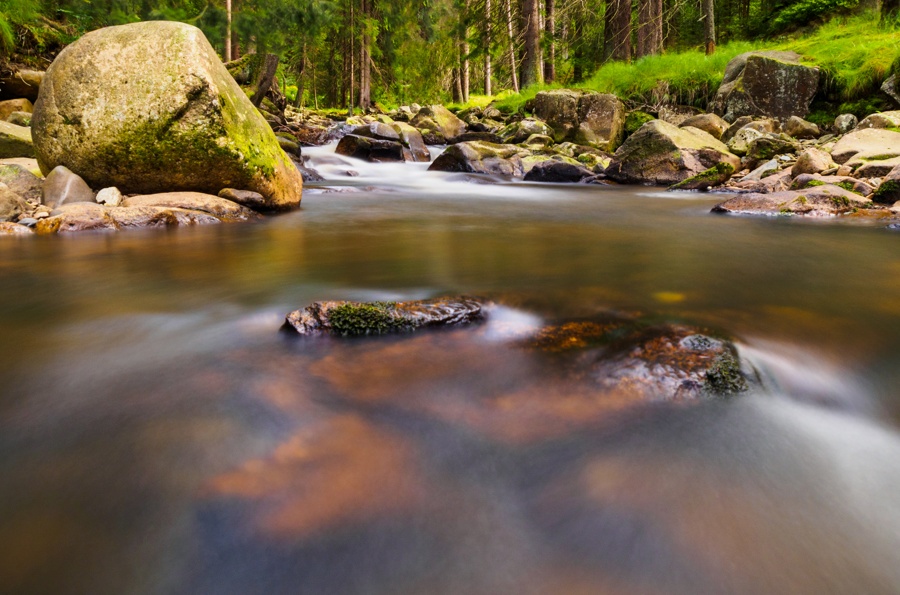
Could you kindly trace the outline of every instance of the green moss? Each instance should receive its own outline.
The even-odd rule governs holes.
[[[742,393],[748,390],[748,384],[742,372],[737,358],[731,353],[726,352],[716,358],[712,365],[705,375],[704,388],[708,394],[726,397]]]
[[[873,200],[878,203],[891,204],[900,198],[900,180],[885,180],[879,187],[874,194]]]
[[[845,181],[840,181],[834,184],[834,185],[839,187],[847,191],[852,192],[856,194],[862,195],[862,193],[857,191],[854,182],[847,180],[843,180]]]
[[[822,186],[826,185],[826,182],[819,180],[810,180],[805,184],[804,188],[809,188],[818,186]]]
[[[626,116],[624,128],[626,136],[629,136],[638,130],[644,124],[655,119],[651,114],[641,111],[632,111]]]
[[[328,314],[330,324],[335,334],[342,336],[355,336],[378,335],[401,331],[409,327],[409,323],[395,313],[396,304],[384,302],[374,302],[372,303],[346,303],[331,309]]]
[[[675,190],[684,189],[704,189],[721,184],[728,180],[733,174],[735,170],[731,163],[720,162],[713,167],[681,182],[672,186],[671,189]]]
[[[849,199],[843,196],[828,196],[829,199],[833,205],[837,208],[849,208],[851,205]]]

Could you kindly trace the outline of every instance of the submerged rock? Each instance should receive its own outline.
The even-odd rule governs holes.
[[[550,159],[536,164],[531,169],[524,177],[524,181],[555,183],[577,183],[596,175],[594,172],[580,165],[571,164],[564,161],[554,159]]]
[[[301,335],[361,336],[409,332],[428,327],[442,327],[470,323],[483,319],[482,303],[466,298],[442,298],[432,300],[403,302],[372,302],[368,303],[339,301],[317,302],[303,309],[292,312],[287,316],[285,328],[294,330]]]
[[[33,125],[37,156],[44,173],[64,164],[95,188],[115,186],[125,193],[147,194],[175,190],[196,191],[214,194],[227,187],[253,190],[265,196],[267,209],[282,210],[298,207],[301,199],[302,178],[276,139],[272,130],[232,78],[199,28],[168,21],[149,21],[91,31],[65,49],[47,71],[35,109]]]
[[[39,220],[34,229],[39,234],[47,234],[105,230],[112,231],[137,228],[169,227],[211,224],[218,224],[222,220],[205,212],[176,208],[144,206],[124,207],[108,207],[94,203],[72,203],[61,207],[53,211],[50,217]]]
[[[33,235],[34,232],[27,226],[17,223],[0,221],[0,236],[14,236]]]
[[[701,130],[689,127],[679,128],[658,119],[644,125],[619,148],[605,173],[609,178],[622,182],[656,184],[669,186],[705,172],[721,163],[726,163],[736,170],[740,167],[740,159],[731,153],[723,143]]]
[[[399,135],[395,134],[396,140],[387,140],[367,137],[351,134],[342,138],[335,150],[337,154],[373,162],[404,162],[404,149],[399,140]]]

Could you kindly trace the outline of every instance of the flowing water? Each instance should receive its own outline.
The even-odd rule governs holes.
[[[430,594],[583,593],[898,593],[900,582],[900,235],[878,223],[727,217],[708,213],[718,197],[635,188],[525,184],[428,173],[422,165],[372,165],[336,158],[329,147],[308,151],[329,182],[306,187],[302,210],[256,224],[2,240],[0,252],[0,593],[312,593]],[[765,392],[687,406],[627,404],[591,399],[549,360],[521,348],[520,339],[549,321],[577,319],[605,312],[624,312],[707,328],[736,337],[742,355],[766,376]],[[486,324],[439,333],[361,340],[302,340],[277,332],[287,312],[323,299],[395,300],[459,294],[487,296],[497,304]]]

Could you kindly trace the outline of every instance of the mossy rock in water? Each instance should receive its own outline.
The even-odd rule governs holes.
[[[216,194],[224,188],[250,189],[266,197],[266,208],[284,210],[300,205],[303,178],[277,142],[270,127],[237,85],[199,29],[181,23],[154,21],[100,29],[87,34],[64,50],[46,72],[34,110],[33,133],[38,162],[45,173],[62,164],[81,176],[92,188],[117,187],[124,193],[147,194],[180,190]]]
[[[295,331],[302,335],[329,335],[345,337],[379,335],[412,331],[427,327],[449,326],[474,322],[483,319],[482,305],[477,301],[466,298],[446,298],[433,300],[402,302],[351,302],[343,301],[317,302],[303,309],[294,311],[287,316],[284,328]]]

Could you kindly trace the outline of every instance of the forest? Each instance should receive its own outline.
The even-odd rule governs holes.
[[[579,86],[597,75],[602,64],[641,63],[645,57],[697,49],[711,55],[721,43],[732,49],[722,57],[725,61],[743,48],[740,42],[773,42],[836,18],[880,9],[874,0],[435,0],[171,0],[163,4],[146,0],[0,0],[0,45],[5,59],[44,68],[59,50],[85,32],[105,26],[155,19],[177,20],[199,26],[226,62],[253,53],[279,56],[278,80],[288,98],[298,106],[366,109],[377,103],[386,106],[415,102],[468,103],[478,97],[496,97],[546,85]],[[881,2],[882,21],[894,22],[898,0]],[[890,69],[895,56],[878,56],[873,81]],[[695,77],[683,82],[684,90],[705,85]],[[617,70],[617,78],[629,75]],[[690,102],[691,96],[676,99]]]

